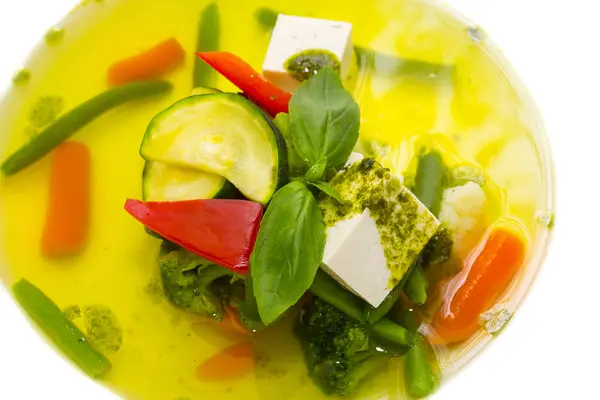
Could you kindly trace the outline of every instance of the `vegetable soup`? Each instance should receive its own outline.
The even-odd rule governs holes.
[[[14,78],[0,107],[1,157],[0,204],[1,278],[34,324],[65,357],[89,376],[128,399],[299,399],[306,398],[407,399],[431,396],[505,327],[536,275],[554,222],[551,161],[541,122],[524,88],[481,28],[461,19],[453,11],[425,1],[414,0],[267,2],[169,0],[84,0],[47,34]]]

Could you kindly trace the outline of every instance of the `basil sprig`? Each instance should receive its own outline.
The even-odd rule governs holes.
[[[309,288],[322,261],[326,238],[325,225],[315,197],[306,185],[316,187],[339,201],[344,200],[323,178],[327,170],[344,165],[357,141],[360,122],[359,107],[344,87],[338,75],[331,68],[323,68],[312,78],[302,83],[292,97],[289,109],[289,138],[298,157],[305,165],[306,172],[304,176],[287,184],[275,193],[262,220],[254,250],[250,258],[251,284],[260,317],[266,325],[273,322],[298,301]],[[278,118],[279,124],[284,122],[285,118]]]

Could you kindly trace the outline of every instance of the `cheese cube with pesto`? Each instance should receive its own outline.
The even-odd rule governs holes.
[[[323,268],[340,283],[375,307],[380,305],[392,289],[407,272],[425,246],[436,232],[440,223],[430,211],[390,172],[372,159],[367,159],[354,163],[334,177],[330,183],[340,194],[345,201],[342,205],[331,197],[324,197],[319,200],[319,206],[323,214],[327,229],[327,238],[324,255]]]
[[[305,78],[315,73],[314,65],[328,64],[340,73],[342,80],[347,76],[353,59],[352,24],[345,22],[308,18],[279,14],[271,39],[263,65],[263,73],[266,78],[284,90],[292,92]]]
[[[363,161],[364,157],[361,153],[356,152],[352,152],[349,157],[345,164],[345,168],[346,168],[357,162]]]

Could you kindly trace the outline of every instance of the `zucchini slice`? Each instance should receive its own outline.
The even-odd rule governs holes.
[[[248,199],[264,204],[268,202],[277,189],[287,182],[287,155],[284,141],[274,124],[258,107],[238,94],[228,93],[217,93],[189,97],[179,101],[161,113],[152,120],[141,143],[140,154],[147,160],[197,170],[206,171],[226,178]]]
[[[147,161],[144,168],[143,177],[142,195],[144,201],[178,201],[199,199],[220,198],[239,198],[241,195],[233,185],[224,178],[218,175],[198,170],[178,167],[156,162]]]

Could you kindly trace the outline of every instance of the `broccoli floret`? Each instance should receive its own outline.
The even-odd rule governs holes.
[[[314,297],[304,308],[296,328],[296,333],[301,342],[309,374],[314,381],[322,388],[325,393],[346,396],[355,393],[364,379],[387,363],[387,357],[377,352],[367,329],[324,301]]]
[[[174,249],[170,244],[164,244],[159,259],[159,265],[165,296],[174,303],[189,312],[213,317],[220,322],[224,316],[224,306],[230,304],[239,294],[244,285],[243,280],[235,279],[232,271],[216,265],[194,254],[182,249]]]

